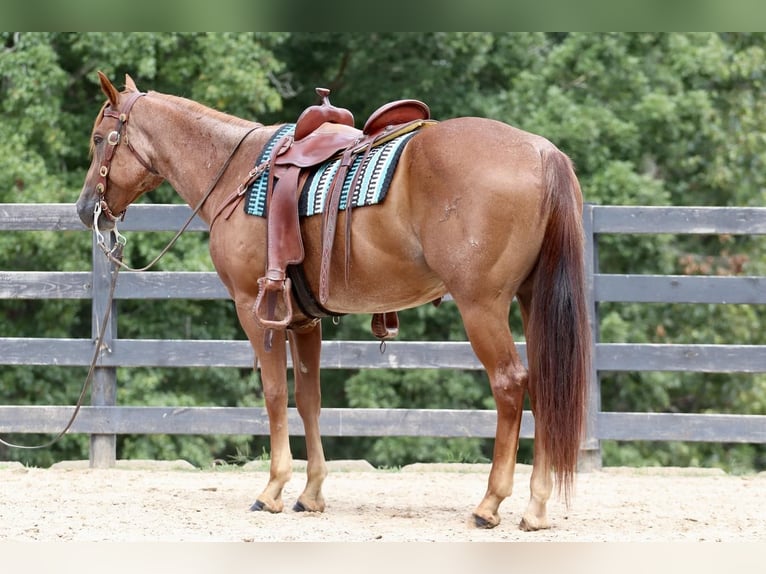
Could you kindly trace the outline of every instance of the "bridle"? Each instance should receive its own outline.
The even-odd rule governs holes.
[[[107,146],[103,160],[99,168],[98,179],[95,188],[98,195],[98,204],[101,212],[112,222],[124,219],[125,210],[116,215],[110,209],[105,199],[111,163],[118,145],[124,139],[127,147],[142,166],[154,175],[158,175],[156,171],[134,148],[128,138],[126,128],[131,109],[138,99],[146,95],[146,92],[131,92],[119,110],[114,110],[108,103],[104,108],[102,115],[105,118],[109,117],[119,120],[116,129],[110,132],[106,139]]]

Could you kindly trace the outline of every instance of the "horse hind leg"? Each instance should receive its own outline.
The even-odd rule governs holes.
[[[550,524],[547,515],[547,503],[551,496],[553,488],[553,478],[550,463],[543,447],[544,441],[539,426],[535,428],[533,469],[530,481],[530,499],[519,525],[520,529],[526,531],[535,531],[549,528]]]
[[[473,513],[474,523],[481,528],[493,528],[500,523],[499,506],[512,492],[524,394],[527,383],[527,372],[517,352],[508,323],[509,302],[500,302],[489,308],[485,306],[459,306],[467,334],[475,353],[486,369],[497,410],[497,422],[492,464],[486,492],[483,499]]]
[[[296,405],[304,425],[307,453],[307,480],[305,488],[293,507],[295,511],[323,512],[326,507],[321,487],[328,473],[320,435],[319,420],[321,404],[320,373],[321,331],[321,323],[317,322],[306,328],[289,331],[290,346],[293,360]]]
[[[530,482],[530,499],[519,525],[520,529],[526,531],[535,531],[549,528],[550,524],[547,515],[547,503],[551,496],[553,488],[553,476],[550,461],[543,445],[545,444],[542,425],[535,425],[533,460],[533,467]],[[528,320],[529,299],[521,292],[518,297],[525,333]],[[535,389],[530,386],[528,387],[533,415],[537,412],[537,405]]]

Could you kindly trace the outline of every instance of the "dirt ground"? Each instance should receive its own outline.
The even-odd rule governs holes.
[[[17,463],[0,463],[0,541],[102,541],[125,542],[228,541],[232,542],[319,541],[497,542],[576,541],[662,541],[766,541],[766,473],[750,476],[730,476],[720,471],[699,469],[636,469],[614,468],[578,475],[575,495],[569,508],[554,497],[548,506],[552,529],[530,533],[516,527],[527,502],[530,466],[517,466],[515,493],[501,505],[502,524],[490,531],[475,529],[469,515],[484,493],[489,465],[411,465],[397,471],[375,470],[364,461],[335,461],[325,485],[326,511],[322,514],[286,512],[276,515],[247,510],[267,481],[268,473],[262,462],[249,467],[199,471],[182,461],[164,462],[121,461],[114,470],[87,469],[87,462],[62,463],[49,469],[26,468]],[[292,506],[305,480],[299,463],[285,491],[286,509]]]

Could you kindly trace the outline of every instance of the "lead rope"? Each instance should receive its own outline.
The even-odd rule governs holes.
[[[111,311],[120,266],[115,263],[112,277],[106,307],[95,344],[95,348],[88,372],[74,409],[65,427],[53,438],[43,444],[33,445],[21,445],[6,441],[0,438],[0,444],[11,448],[29,450],[35,450],[48,448],[60,440],[71,428],[82,406],[86,395],[90,387],[103,345],[106,332],[106,328]],[[114,261],[121,261],[124,242],[117,242],[111,253],[110,260]]]

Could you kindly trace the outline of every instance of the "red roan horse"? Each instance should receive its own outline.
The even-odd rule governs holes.
[[[353,212],[350,276],[346,278],[343,257],[334,257],[331,269],[332,287],[325,308],[338,313],[381,313],[416,307],[450,293],[459,309],[471,346],[487,371],[497,410],[496,440],[486,494],[473,513],[476,526],[490,528],[500,523],[499,506],[512,490],[524,393],[528,391],[535,420],[534,461],[530,484],[531,498],[519,526],[529,531],[549,527],[546,508],[555,480],[568,498],[574,479],[583,423],[590,339],[584,289],[582,194],[569,158],[547,140],[494,120],[464,117],[442,121],[415,134],[404,149],[384,202]],[[140,93],[129,75],[122,93],[100,72],[101,87],[108,100],[95,119],[91,142],[92,162],[76,207],[85,225],[110,230],[131,203],[166,180],[191,207],[204,200],[198,215],[210,225],[229,195],[245,180],[261,150],[278,126],[265,126],[227,115],[183,98],[154,92]],[[306,320],[274,334],[271,351],[265,348],[264,329],[254,315],[259,276],[266,263],[266,220],[235,209],[228,218],[216,218],[208,236],[212,262],[236,305],[239,320],[257,356],[270,425],[271,461],[269,481],[252,508],[277,513],[283,510],[282,491],[293,470],[287,424],[288,402],[285,341],[289,338],[294,368],[296,406],[304,424],[308,459],[306,487],[293,507],[297,510],[320,512],[326,507],[321,488],[327,472],[319,428],[321,322]],[[322,216],[301,218],[305,275],[314,293],[318,288]],[[528,370],[519,357],[509,328],[509,308],[515,296],[519,302],[527,344]]]

